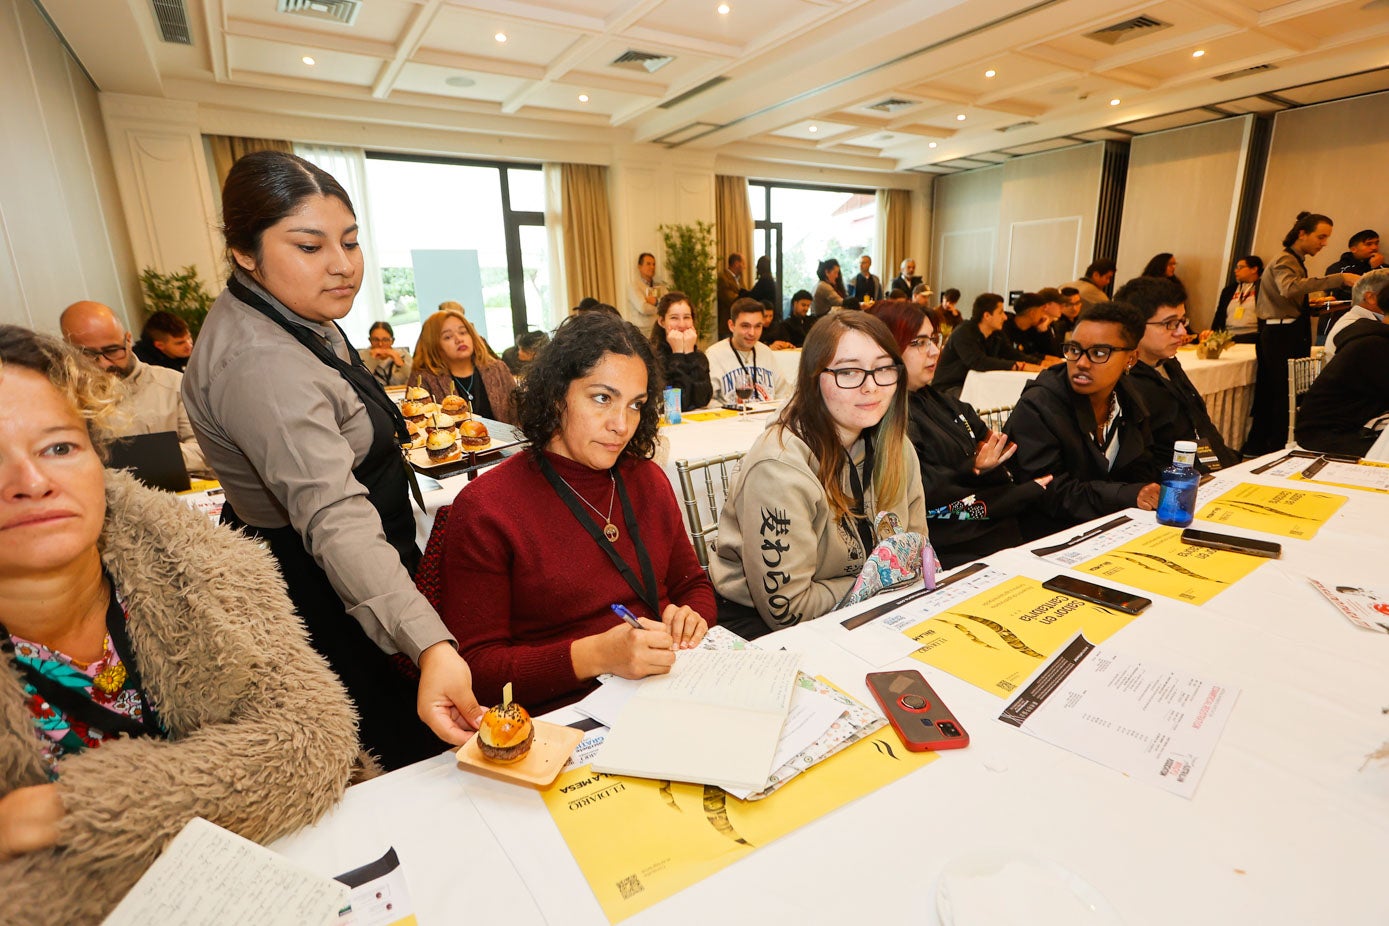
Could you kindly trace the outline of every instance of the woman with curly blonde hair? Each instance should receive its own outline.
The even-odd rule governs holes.
[[[199,815],[254,840],[271,841],[317,819],[341,796],[357,754],[354,715],[345,693],[296,620],[273,560],[250,541],[214,525],[173,496],[144,487],[124,472],[103,470],[103,425],[117,383],[58,341],[12,326],[0,326],[0,921],[38,924],[100,921],[189,819]]]
[[[505,363],[495,356],[461,309],[442,308],[424,321],[416,347],[411,381],[428,390],[435,402],[441,402],[448,394],[465,398],[473,414],[511,424],[516,422],[513,395],[516,383]]]

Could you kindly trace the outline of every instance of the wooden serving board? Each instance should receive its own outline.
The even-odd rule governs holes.
[[[530,751],[518,762],[508,764],[493,762],[482,755],[475,736],[456,752],[458,766],[496,779],[543,789],[551,785],[584,735],[582,731],[572,727],[534,720],[534,739]]]

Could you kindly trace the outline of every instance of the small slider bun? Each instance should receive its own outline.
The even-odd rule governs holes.
[[[421,402],[426,402],[430,400],[430,395],[429,391],[417,385],[417,386],[407,388],[405,395],[406,400]]]
[[[463,398],[452,394],[445,397],[441,404],[442,411],[450,415],[458,416],[466,414],[470,411],[470,407],[467,401]]]
[[[497,763],[510,763],[520,760],[529,752],[534,738],[533,723],[527,711],[516,702],[512,701],[495,707],[487,711],[482,718],[477,736],[478,746],[484,757]]]
[[[490,436],[486,427],[480,420],[473,418],[468,418],[459,423],[460,440],[463,446],[472,449],[484,447],[490,443]]]
[[[447,431],[436,431],[430,433],[425,444],[429,459],[434,462],[449,462],[461,458],[461,453],[451,433]]]
[[[422,403],[412,400],[407,400],[401,403],[400,408],[401,414],[409,421],[418,422],[423,422],[426,414]]]

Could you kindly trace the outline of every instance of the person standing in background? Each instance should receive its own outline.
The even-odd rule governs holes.
[[[667,290],[666,285],[656,279],[656,261],[654,255],[648,252],[644,252],[639,255],[637,263],[637,272],[630,285],[628,296],[629,321],[636,325],[643,333],[649,333],[655,318],[657,304]]]
[[[1302,212],[1282,241],[1284,250],[1261,277],[1256,309],[1258,315],[1257,374],[1252,409],[1252,425],[1243,450],[1244,456],[1257,456],[1285,447],[1288,428],[1288,393],[1287,360],[1309,356],[1312,343],[1311,330],[1306,318],[1307,296],[1313,292],[1330,290],[1339,285],[1354,286],[1360,276],[1345,272],[1321,277],[1310,278],[1304,261],[1324,249],[1333,231],[1333,221],[1326,215]]]
[[[818,282],[812,297],[812,312],[817,317],[825,316],[842,307],[846,296],[840,265],[836,259],[828,258],[820,263],[817,269]]]
[[[779,291],[778,283],[772,273],[770,257],[763,255],[757,259],[755,268],[757,278],[747,296],[772,306],[773,324],[781,318]]]
[[[872,257],[864,253],[859,260],[859,272],[850,285],[849,294],[863,302],[865,299],[876,301],[883,299],[883,291],[881,282],[877,276],[871,273]]]
[[[893,279],[890,285],[890,290],[899,290],[903,293],[909,295],[913,293],[916,286],[922,282],[921,278],[916,276],[916,261],[912,258],[907,258],[901,262],[899,275]]]
[[[734,252],[727,257],[726,266],[719,271],[717,282],[717,294],[718,318],[721,323],[731,319],[731,309],[735,301],[749,294],[742,284],[742,277],[745,265],[743,256]]]
[[[1233,276],[1235,280],[1221,291],[1212,323],[1212,330],[1225,330],[1232,335],[1236,343],[1257,343],[1258,337],[1257,297],[1260,279],[1264,266],[1262,259],[1254,254],[1239,259],[1236,263]]]

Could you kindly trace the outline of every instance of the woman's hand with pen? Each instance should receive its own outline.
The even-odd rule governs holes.
[[[674,641],[666,625],[646,618],[633,618],[638,622],[636,627],[627,622],[620,622],[604,633],[581,638],[571,643],[571,655],[576,677],[586,679],[609,673],[630,679],[640,679],[651,675],[668,673],[675,662]]]

